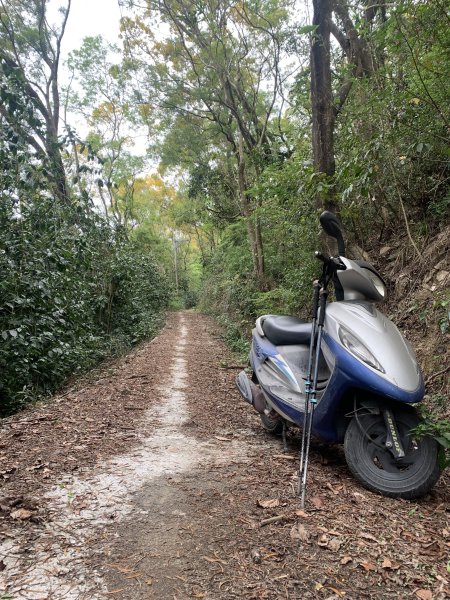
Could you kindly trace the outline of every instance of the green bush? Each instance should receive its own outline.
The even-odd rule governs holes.
[[[415,431],[419,437],[430,436],[436,440],[439,446],[439,462],[442,470],[450,466],[450,420],[446,419],[437,420],[433,418],[429,411],[423,410],[424,421],[418,425]]]
[[[160,313],[167,303],[167,289],[164,279],[151,257],[125,241],[117,241],[108,225],[86,205],[80,218],[77,210],[58,207],[53,199],[42,194],[21,204],[20,215],[16,214],[17,206],[3,195],[0,213],[0,320],[0,412],[6,414],[39,395],[54,390],[69,374],[88,368],[105,355],[152,334],[160,321]]]
[[[160,313],[167,304],[168,296],[165,278],[150,255],[141,251],[137,244],[129,242],[124,234],[99,215],[86,192],[76,194],[73,189],[65,200],[55,197],[50,164],[28,146],[22,133],[34,116],[33,107],[21,94],[18,79],[10,80],[0,70],[0,99],[17,120],[17,127],[0,119],[0,416],[21,408],[26,402],[54,390],[70,375],[94,365],[102,357],[152,334],[161,321]]]

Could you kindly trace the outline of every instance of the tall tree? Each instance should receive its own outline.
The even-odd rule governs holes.
[[[32,126],[27,129],[22,129],[20,133],[40,158],[49,157],[51,169],[51,178],[55,195],[65,203],[69,202],[65,171],[61,154],[59,141],[60,107],[60,93],[58,81],[62,40],[69,15],[71,0],[67,0],[65,7],[60,9],[61,19],[59,27],[49,22],[46,0],[0,0],[0,50],[1,76],[15,77],[20,82],[33,107],[45,122],[45,130]],[[2,117],[9,122],[13,116],[0,106]]]
[[[383,20],[385,16],[385,6],[383,1],[375,5],[368,0],[363,8],[355,9],[360,28],[356,27],[350,13],[349,4],[344,0],[313,0],[313,31],[310,56],[311,76],[312,130],[312,143],[315,172],[331,181],[335,173],[334,133],[336,120],[345,103],[356,78],[369,77],[373,74],[376,64],[367,42],[365,35],[377,14],[378,8]],[[331,33],[342,48],[348,67],[346,74],[339,82],[333,82],[330,38]],[[326,191],[317,197],[317,202],[320,207],[334,210],[336,206],[333,183],[323,187]],[[337,89],[337,93],[333,95],[333,89]]]
[[[79,48],[71,53],[67,62],[71,74],[70,85],[66,91],[67,105],[71,113],[81,115],[90,130],[87,139],[92,149],[101,157],[102,173],[93,173],[92,182],[101,201],[106,215],[117,225],[122,225],[127,229],[133,200],[136,178],[144,170],[145,160],[134,151],[135,139],[137,135],[139,112],[143,107],[134,101],[129,73],[126,64],[121,64],[120,49],[114,44],[107,43],[101,36],[85,37]],[[79,153],[77,146],[74,142],[74,154],[77,171],[86,162],[83,153]]]
[[[136,55],[137,48],[142,57],[150,57],[154,67],[147,67],[149,87],[157,96],[157,103],[164,112],[166,124],[169,110],[173,116],[170,126],[181,116],[188,115],[200,123],[205,123],[222,137],[234,159],[235,167],[236,193],[246,225],[252,252],[255,276],[264,286],[264,254],[260,224],[248,191],[264,164],[284,140],[279,119],[282,103],[280,99],[283,77],[281,72],[282,30],[287,14],[281,5],[275,8],[271,2],[248,2],[243,4],[232,0],[214,0],[210,2],[175,0],[148,1],[148,10],[143,13],[146,20],[157,17],[170,27],[170,33],[161,40],[161,36],[156,37],[142,19],[124,22],[129,49]]]
[[[330,51],[330,35],[332,11],[331,6],[331,0],[313,0],[313,7],[314,11],[313,18],[314,34],[312,38],[310,64],[311,62],[311,91],[312,113],[312,144],[315,172],[331,178],[335,172],[334,142],[333,144],[335,115],[333,101]],[[329,194],[325,197],[318,198],[318,203],[328,209],[334,209],[334,200]]]

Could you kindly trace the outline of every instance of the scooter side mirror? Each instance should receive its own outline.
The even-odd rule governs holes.
[[[340,223],[338,219],[335,214],[329,211],[324,211],[320,217],[320,223],[324,231],[330,236],[336,239],[338,244],[338,251],[341,256],[345,256],[345,246]]]

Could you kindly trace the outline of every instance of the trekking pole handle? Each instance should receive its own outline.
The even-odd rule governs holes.
[[[319,260],[325,264],[328,262],[329,258],[318,251],[315,251],[315,257]]]
[[[320,291],[319,298],[319,313],[318,326],[323,328],[325,316],[325,310],[327,299],[328,293],[323,287]]]
[[[311,317],[314,321],[317,317],[317,315],[319,304],[320,287],[320,283],[319,280],[315,280],[313,283],[313,297],[311,315]]]

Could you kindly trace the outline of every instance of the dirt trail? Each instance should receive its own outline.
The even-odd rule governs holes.
[[[432,494],[420,502],[410,503],[381,498],[359,487],[347,471],[340,449],[313,447],[308,511],[300,511],[295,495],[298,440],[290,436],[290,454],[282,455],[280,443],[264,433],[255,414],[238,397],[234,387],[235,360],[226,350],[211,319],[191,312],[171,313],[162,334],[99,373],[98,379],[3,422],[0,431],[0,476],[4,482],[0,495],[0,600],[94,600],[111,597],[125,600],[202,598],[206,599],[395,598],[443,599],[450,596],[447,562],[450,558],[449,481],[444,476]]]

